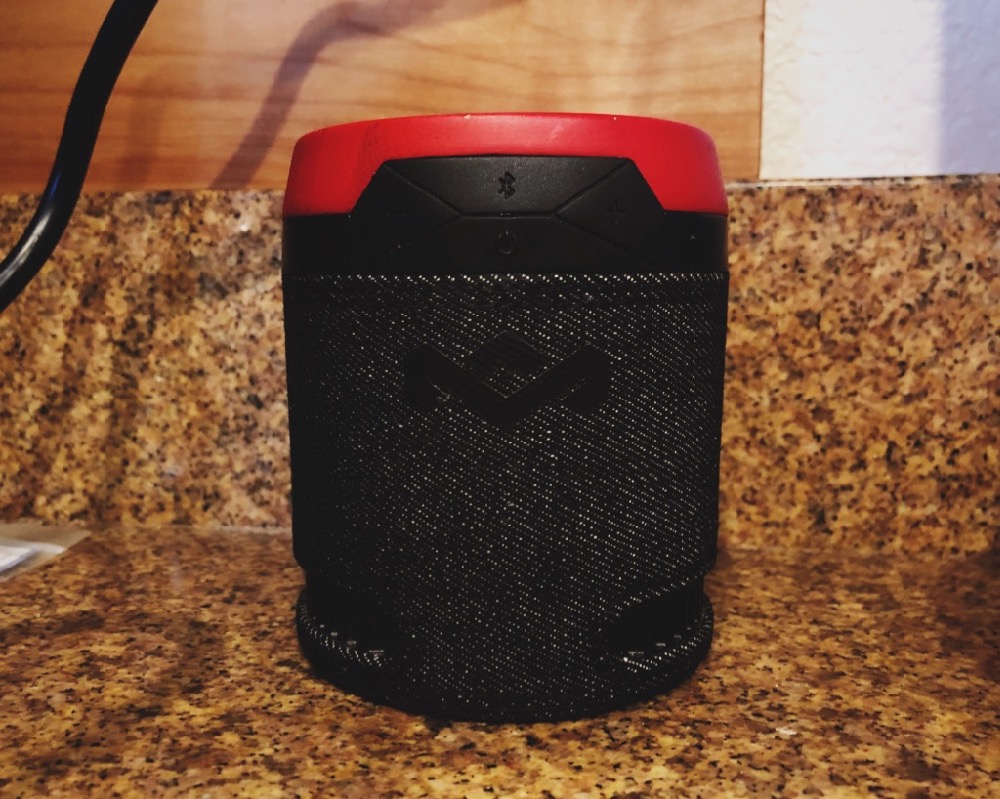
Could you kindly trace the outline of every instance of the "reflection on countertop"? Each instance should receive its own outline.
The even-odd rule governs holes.
[[[568,723],[496,726],[419,717],[367,703],[314,678],[297,649],[291,613],[301,582],[287,532],[114,527],[97,531],[58,558],[0,585],[0,731],[0,793],[7,796],[55,794],[89,795],[308,796],[724,796],[823,793],[919,797],[990,794],[1000,777],[1000,750],[996,747],[1000,642],[997,553],[952,558],[798,550],[734,550],[722,554],[707,586],[718,616],[713,652],[691,679],[669,695],[600,717]]]

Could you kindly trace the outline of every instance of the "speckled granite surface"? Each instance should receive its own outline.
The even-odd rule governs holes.
[[[748,187],[732,191],[730,314],[723,454],[722,530],[731,542],[756,543],[758,539],[812,546],[825,542],[838,546],[932,552],[982,551],[997,545],[1000,528],[1000,189],[1000,176],[971,178]]]
[[[996,547],[1000,528],[1000,236],[1000,176],[981,177],[731,187],[731,304],[722,472],[721,540],[734,544],[820,546],[969,554]],[[280,300],[279,194],[203,193],[102,195],[86,197],[55,259],[0,322],[0,470],[0,517],[108,522],[287,526],[289,482]],[[8,247],[29,217],[30,198],[0,198],[0,247]]]
[[[287,535],[205,530],[115,528],[96,533],[55,561],[0,585],[0,796],[52,795],[135,796],[412,796],[687,797],[801,795],[940,797],[994,797],[1000,780],[1000,670],[1000,584],[996,554],[947,558],[786,550],[724,553],[707,586],[716,608],[717,630],[712,652],[690,681],[665,697],[595,719],[559,724],[493,726],[422,718],[368,704],[312,678],[296,648],[291,611],[300,583]]]

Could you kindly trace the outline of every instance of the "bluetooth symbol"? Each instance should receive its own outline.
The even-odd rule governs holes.
[[[515,189],[513,185],[516,179],[509,171],[506,171],[504,175],[498,178],[500,184],[500,188],[498,193],[503,195],[505,199],[509,199],[515,193]]]

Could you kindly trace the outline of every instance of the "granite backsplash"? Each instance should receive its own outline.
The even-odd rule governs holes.
[[[832,546],[948,554],[984,552],[996,547],[1000,523],[1000,175],[830,183],[731,185],[731,279],[720,530],[723,546]],[[289,526],[290,513],[280,276],[280,192],[121,193],[84,196],[56,256],[0,321],[0,516],[98,524]],[[32,196],[0,196],[0,248],[10,247],[35,209]]]

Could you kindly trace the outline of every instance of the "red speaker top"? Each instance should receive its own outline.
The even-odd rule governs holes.
[[[284,201],[284,217],[349,213],[379,166],[390,160],[429,157],[486,155],[595,156],[627,158],[635,163],[664,209],[725,215],[729,211],[714,142],[704,131],[686,124],[650,118],[612,115],[555,113],[493,113],[485,114],[419,116],[355,122],[321,129],[303,136],[295,145]]]

